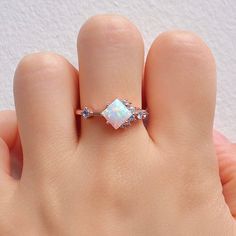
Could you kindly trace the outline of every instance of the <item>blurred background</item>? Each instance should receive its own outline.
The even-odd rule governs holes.
[[[70,62],[76,66],[78,65],[76,52],[76,40],[79,29],[86,19],[93,15],[101,13],[117,13],[125,16],[135,23],[143,35],[145,43],[146,53],[155,37],[161,32],[172,29],[182,29],[194,31],[202,37],[212,50],[217,62],[218,74],[217,111],[216,109],[215,127],[229,137],[231,140],[236,141],[236,0],[199,0],[195,1],[191,0],[118,0],[95,0],[91,1],[87,0],[22,0],[18,1],[14,0],[0,0],[0,109],[5,109],[14,108],[14,103],[12,85],[15,68],[20,59],[26,54],[39,51],[52,51],[64,55]]]

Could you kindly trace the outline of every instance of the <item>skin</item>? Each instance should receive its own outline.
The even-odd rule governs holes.
[[[14,92],[16,111],[4,111],[0,113],[0,181],[1,185],[0,206],[0,235],[41,235],[73,236],[78,235],[111,235],[115,236],[164,235],[235,235],[236,197],[236,146],[216,131],[212,136],[215,105],[216,71],[214,59],[209,49],[203,41],[193,33],[182,31],[172,31],[160,34],[150,48],[145,65],[143,40],[136,27],[124,17],[113,15],[100,15],[91,18],[82,26],[78,38],[79,72],[64,57],[51,53],[38,53],[25,56],[17,67],[14,80]],[[141,121],[124,130],[115,130],[101,118],[82,120],[76,118],[75,111],[78,107],[87,106],[101,111],[107,102],[113,101],[116,97],[129,99],[136,107],[146,103],[150,116],[145,127]]]

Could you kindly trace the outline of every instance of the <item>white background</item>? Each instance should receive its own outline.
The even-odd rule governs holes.
[[[215,123],[215,127],[226,134],[232,140],[236,141],[236,60],[236,0],[164,0],[122,0],[118,1],[112,0],[38,0],[0,0],[0,109],[14,108],[14,102],[12,90],[12,81],[15,67],[22,56],[28,53],[38,51],[53,51],[63,55],[72,62],[72,64],[77,65],[76,48],[76,40],[77,34],[81,26],[86,19],[91,16],[100,13],[118,13],[124,15],[136,24],[142,33],[145,41],[146,52],[153,40],[160,32],[175,28],[185,29],[193,31],[197,33],[206,41],[213,52],[216,58],[218,69],[218,88],[217,107]]]

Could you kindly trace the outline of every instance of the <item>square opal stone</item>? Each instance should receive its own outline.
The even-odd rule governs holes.
[[[132,113],[119,99],[115,99],[101,114],[102,114],[109,124],[110,124],[116,129],[117,129],[123,124],[131,117]]]

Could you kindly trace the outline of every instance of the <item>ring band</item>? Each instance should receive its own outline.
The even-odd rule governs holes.
[[[86,107],[85,108],[76,110],[76,114],[81,116],[85,119],[93,117],[100,116],[104,117],[106,119],[106,123],[111,124],[114,129],[123,128],[130,126],[132,122],[136,121],[137,120],[143,120],[147,118],[148,114],[147,110],[132,106],[132,103],[124,99],[120,99],[116,98],[113,102],[106,106],[106,107],[103,111],[99,112],[94,111]]]

